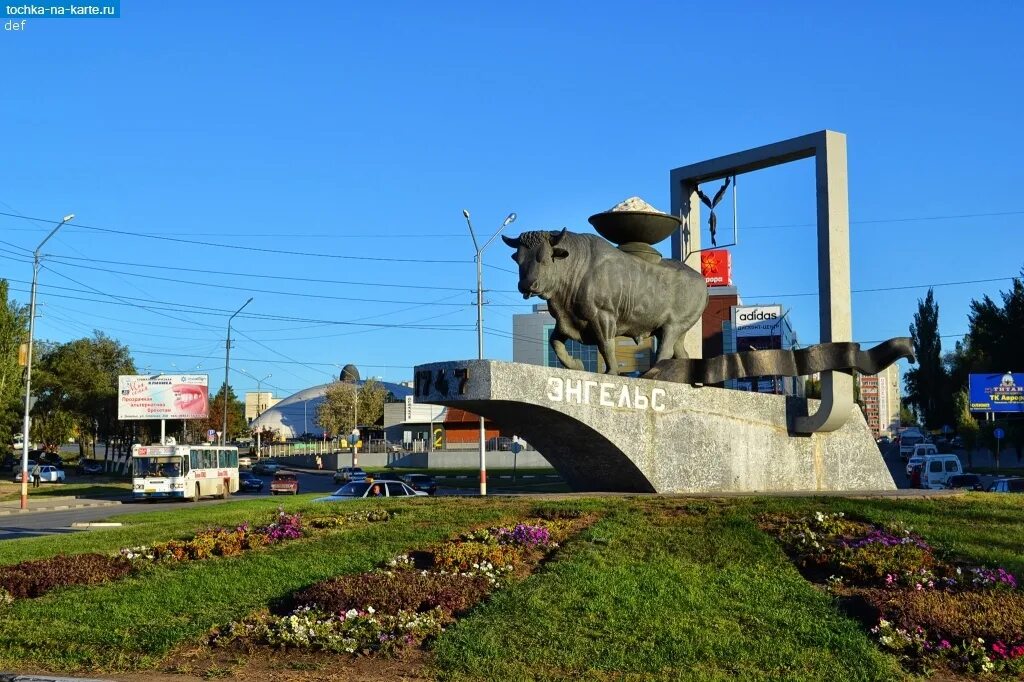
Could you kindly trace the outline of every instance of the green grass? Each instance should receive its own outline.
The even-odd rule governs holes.
[[[40,599],[20,601],[0,614],[0,669],[37,668],[73,671],[149,669],[178,646],[198,642],[211,627],[227,622],[327,576],[364,570],[397,552],[425,546],[473,526],[527,514],[538,505],[566,505],[594,510],[602,517],[531,578],[501,591],[436,640],[428,672],[444,680],[678,680],[889,680],[906,678],[894,658],[879,652],[862,625],[843,615],[829,596],[805,581],[757,523],[761,514],[836,511],[875,522],[903,520],[934,545],[967,560],[1024,574],[1024,496],[980,494],[935,499],[739,498],[724,500],[645,497],[584,498],[560,502],[518,498],[446,498],[385,503],[404,513],[386,523],[348,529],[233,558],[156,568],[137,578],[102,586],[61,589]],[[184,535],[206,525],[266,520],[280,505],[287,510],[324,509],[301,496],[284,500],[255,499],[188,509],[155,508],[154,512],[124,517],[127,526],[116,530],[0,542],[0,564],[65,552],[102,551]],[[364,509],[374,503],[356,502],[344,509]]]
[[[36,488],[29,487],[29,497],[58,497],[69,496],[85,498],[101,498],[124,497],[131,492],[131,483],[123,480],[99,478],[89,478],[77,479],[73,478],[64,483],[41,483],[40,487]],[[0,485],[0,501],[7,501],[20,499],[21,483],[2,481]]]

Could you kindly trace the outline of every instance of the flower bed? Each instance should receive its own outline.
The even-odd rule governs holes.
[[[119,557],[111,557],[93,553],[74,555],[58,555],[45,559],[21,562],[15,565],[0,567],[0,603],[9,603],[17,598],[32,598],[39,597],[57,587],[61,586],[97,584],[119,579],[134,572],[132,561]]]
[[[91,585],[111,582],[140,571],[146,565],[155,562],[172,562],[204,560],[216,556],[228,557],[269,545],[300,538],[306,533],[301,515],[278,510],[270,524],[254,527],[246,523],[232,529],[210,528],[202,530],[187,540],[172,540],[148,546],[122,548],[112,557],[99,554],[58,555],[49,558],[0,567],[0,607],[10,603],[15,599],[39,597],[58,587],[74,585]],[[311,525],[316,529],[335,528],[361,522],[387,521],[392,515],[383,509],[340,516],[324,516],[311,519]]]
[[[871,632],[883,648],[899,656],[907,668],[920,673],[943,667],[961,673],[987,673],[1024,674],[1024,595],[1014,575],[1002,568],[985,568],[943,558],[925,540],[903,525],[880,527],[846,518],[841,514],[818,514],[800,518],[764,518],[763,528],[776,535],[785,549],[807,578],[825,586],[845,604],[858,606],[858,614],[872,625]]]
[[[373,571],[328,579],[296,592],[279,614],[264,610],[212,632],[212,645],[256,644],[361,654],[394,652],[400,646],[417,645],[441,633],[444,626],[475,607],[503,584],[508,575],[528,575],[566,539],[591,522],[581,516],[475,530],[425,551],[400,555]]]

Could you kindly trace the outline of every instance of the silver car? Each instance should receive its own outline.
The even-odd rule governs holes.
[[[1018,478],[1007,478],[994,481],[988,489],[989,492],[1010,493],[1024,493],[1024,478],[1016,477]]]
[[[368,498],[399,497],[403,498],[423,496],[428,496],[426,492],[415,490],[401,481],[387,480],[379,481],[354,481],[349,483],[337,490],[329,496],[314,499],[313,502],[332,502]]]

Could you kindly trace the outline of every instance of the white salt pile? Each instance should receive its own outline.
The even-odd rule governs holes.
[[[649,204],[638,196],[633,196],[621,202],[609,210],[611,212],[630,211],[637,212],[656,213],[661,214],[662,212]]]

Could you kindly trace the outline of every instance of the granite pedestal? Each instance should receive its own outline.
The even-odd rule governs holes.
[[[844,425],[833,431],[807,435],[794,433],[794,422],[817,409],[818,401],[513,363],[477,360],[425,364],[416,368],[415,401],[457,407],[482,416],[528,441],[559,471],[575,491],[670,492],[870,491],[895,489],[895,485],[861,413],[855,405]]]

